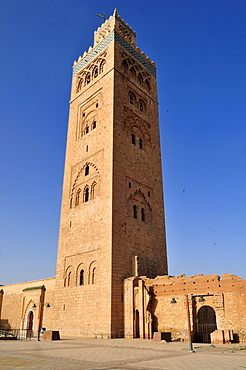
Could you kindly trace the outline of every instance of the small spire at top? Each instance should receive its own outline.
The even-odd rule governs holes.
[[[116,8],[115,7],[113,14],[113,16],[118,16],[118,12]]]

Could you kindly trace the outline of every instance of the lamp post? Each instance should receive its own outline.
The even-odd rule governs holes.
[[[190,315],[189,302],[188,295],[186,295],[186,307],[187,315],[188,329],[189,345],[189,351],[194,352],[192,343],[191,328]]]
[[[50,307],[50,304],[47,302],[41,302],[37,303],[33,303],[33,308],[38,308],[36,307],[40,306],[39,311],[39,315],[38,319],[39,317],[38,332],[38,341],[40,341],[40,333],[41,325],[42,321],[43,311],[44,306],[48,308]]]

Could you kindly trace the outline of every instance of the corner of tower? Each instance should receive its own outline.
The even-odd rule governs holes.
[[[128,43],[134,47],[136,47],[136,33],[118,14],[118,13],[117,9],[114,9],[113,15],[110,16],[94,33],[94,47],[96,46],[113,31],[115,31]]]

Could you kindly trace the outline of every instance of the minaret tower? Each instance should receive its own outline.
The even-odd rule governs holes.
[[[162,179],[155,63],[136,47],[136,33],[118,16],[116,9],[113,14],[94,34],[94,45],[74,63],[63,189],[56,280],[54,319],[56,329],[67,335],[118,337],[124,336],[123,300],[123,281],[126,277],[143,275],[151,277],[167,274],[166,241],[165,234]]]

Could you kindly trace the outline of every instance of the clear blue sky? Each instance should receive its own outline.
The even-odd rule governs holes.
[[[246,0],[214,0],[110,1],[105,2],[76,0],[0,0],[0,51],[1,82],[0,87],[1,161],[0,202],[1,206],[0,241],[0,285],[56,276],[55,271],[67,123],[68,115],[72,64],[93,42],[93,33],[102,22],[95,14],[104,12],[108,18],[116,7],[120,15],[137,33],[137,45],[157,63],[166,219],[169,265],[170,275],[187,274],[233,273],[246,278],[246,47]]]

